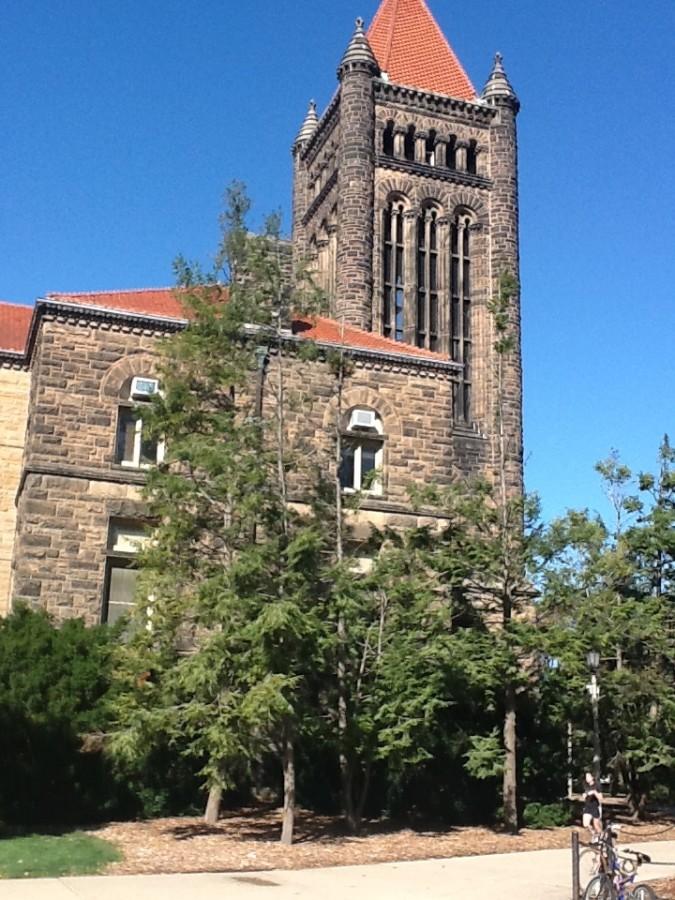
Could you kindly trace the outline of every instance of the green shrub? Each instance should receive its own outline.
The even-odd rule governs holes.
[[[525,805],[523,812],[523,823],[526,827],[533,828],[549,828],[568,825],[570,820],[570,813],[566,804],[561,802],[551,803],[547,804],[535,802],[531,802]]]

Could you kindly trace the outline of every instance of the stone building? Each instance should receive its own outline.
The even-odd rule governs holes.
[[[498,55],[482,94],[477,93],[423,0],[383,0],[367,34],[360,19],[338,69],[338,90],[320,118],[312,103],[293,147],[293,256],[308,262],[329,300],[329,317],[294,322],[288,342],[312,338],[320,349],[344,343],[355,361],[345,389],[343,489],[359,489],[368,470],[379,471],[365,498],[361,514],[374,522],[409,520],[408,485],[494,471],[498,448],[495,421],[497,390],[495,335],[488,304],[503,273],[518,274],[518,233],[516,121],[519,105]],[[130,409],[156,390],[155,353],[157,338],[187,326],[177,295],[167,289],[89,294],[51,294],[38,300],[13,344],[0,329],[1,390],[14,398],[2,407],[4,465],[0,498],[0,606],[21,600],[47,608],[60,618],[81,615],[90,623],[114,619],[129,604],[134,584],[134,555],[143,534],[143,508],[138,494],[148,467],[160,461],[164,448],[148,441]],[[503,439],[511,491],[522,491],[520,316],[516,297],[510,313],[517,346],[504,363]],[[290,380],[310,387],[315,401],[288,425],[327,443],[332,421],[330,374],[321,354],[315,361],[294,360]],[[15,515],[10,591],[9,541]]]

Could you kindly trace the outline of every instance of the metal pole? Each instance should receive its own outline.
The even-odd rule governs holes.
[[[601,753],[600,742],[599,719],[599,687],[596,672],[593,671],[591,677],[591,696],[593,719],[593,774],[598,784],[601,774]]]
[[[568,720],[567,725],[567,796],[568,800],[571,800],[573,796],[573,726],[571,720]]]
[[[575,829],[572,833],[572,840],[571,844],[572,854],[572,900],[579,900],[581,893],[579,862],[579,834]]]

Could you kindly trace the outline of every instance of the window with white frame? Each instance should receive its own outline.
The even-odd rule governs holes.
[[[137,571],[136,564],[137,556],[148,540],[146,528],[142,523],[128,520],[111,520],[109,527],[104,592],[101,618],[103,622],[111,624],[130,612],[133,605],[137,579]]]
[[[122,401],[118,413],[117,436],[115,460],[120,465],[130,468],[147,468],[162,462],[164,455],[164,443],[150,437],[143,421],[143,408],[159,390],[158,380],[144,376],[136,376],[126,381],[122,391]]]
[[[365,408],[355,408],[350,413],[346,432],[342,437],[342,445],[340,475],[340,482],[343,490],[348,492],[363,491],[373,494],[382,494],[382,475],[384,452],[384,437],[382,421],[375,411]]]

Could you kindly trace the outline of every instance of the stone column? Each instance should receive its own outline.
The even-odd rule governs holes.
[[[403,159],[405,154],[405,140],[406,128],[400,125],[395,125],[394,130],[394,156],[398,159]]]
[[[426,147],[427,133],[422,131],[418,131],[415,136],[415,161],[424,165],[426,156]]]

